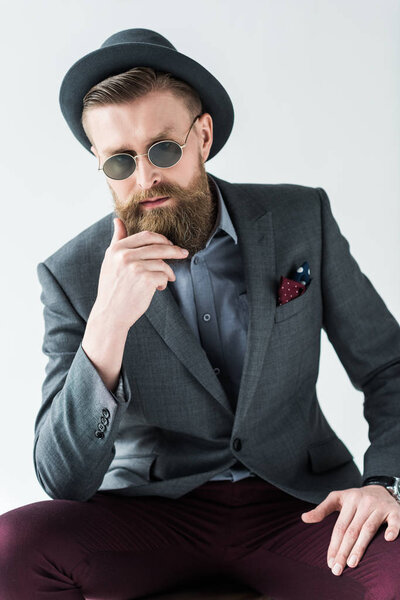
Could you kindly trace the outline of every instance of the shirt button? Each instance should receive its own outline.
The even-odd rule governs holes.
[[[104,438],[104,433],[98,430],[95,431],[95,436],[98,438]]]
[[[194,256],[193,262],[196,264],[198,264],[199,260],[200,259],[196,256],[195,258]]]
[[[216,368],[215,366],[214,371],[217,375],[220,373],[220,369],[217,367]]]
[[[205,321],[209,321],[211,317],[209,313],[205,313],[203,316],[203,320]]]
[[[242,446],[240,438],[235,438],[235,440],[233,442],[233,447],[236,451],[240,451]]]

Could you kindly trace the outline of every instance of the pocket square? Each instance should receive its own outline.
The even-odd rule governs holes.
[[[305,290],[311,279],[310,276],[310,270],[308,262],[306,260],[301,266],[297,268],[290,278],[281,276],[280,280],[280,284],[278,292],[278,306],[282,305],[299,296],[304,293]]]

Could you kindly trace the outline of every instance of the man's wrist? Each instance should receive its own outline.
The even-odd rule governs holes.
[[[369,485],[379,485],[385,487],[390,494],[400,503],[400,478],[395,476],[372,476],[363,480],[362,487]]]

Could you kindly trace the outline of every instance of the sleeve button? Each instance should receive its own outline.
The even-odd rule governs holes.
[[[98,430],[95,431],[95,436],[98,438],[104,438],[104,433]]]

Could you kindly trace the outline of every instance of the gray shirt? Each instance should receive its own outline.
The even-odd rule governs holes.
[[[245,352],[248,326],[248,308],[244,275],[237,235],[218,186],[213,178],[208,173],[208,177],[217,192],[218,210],[215,226],[204,248],[195,254],[190,260],[178,261],[172,265],[177,279],[167,284],[174,297],[183,316],[195,334],[206,353],[213,368],[227,394],[233,408],[236,407]],[[226,480],[236,481],[254,475],[238,460],[232,467],[214,476],[211,480]],[[124,398],[122,378],[121,376],[115,394],[120,400]]]

